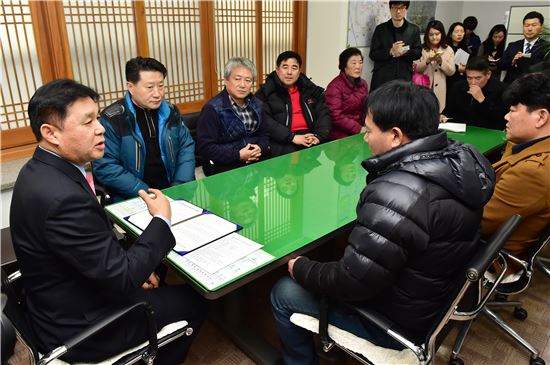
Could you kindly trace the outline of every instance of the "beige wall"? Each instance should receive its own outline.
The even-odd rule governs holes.
[[[308,2],[307,57],[307,76],[311,78],[313,82],[320,86],[325,87],[338,73],[338,56],[342,50],[346,48],[347,32],[348,1],[327,1],[311,0]]]

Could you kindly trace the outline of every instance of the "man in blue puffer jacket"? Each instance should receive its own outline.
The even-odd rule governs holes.
[[[251,93],[251,89],[256,76],[256,67],[249,59],[241,57],[230,58],[224,67],[224,80],[225,88],[208,102],[202,109],[197,125],[197,139],[198,149],[203,161],[203,172],[208,176],[259,161],[267,156],[269,147],[269,134],[265,120],[262,102]]]
[[[161,189],[193,180],[195,167],[194,142],[177,107],[164,100],[164,82],[167,72],[163,64],[152,58],[135,57],[126,63],[126,75],[128,91],[124,98],[107,107],[101,114],[101,122],[105,129],[106,147],[104,157],[93,163],[93,170],[98,182],[106,187],[115,202],[137,196],[140,189],[147,191],[149,187]]]
[[[292,278],[285,277],[276,284],[271,295],[273,311],[282,344],[284,365],[298,364],[305,365],[318,363],[310,333],[290,322],[289,317],[293,312],[319,316],[319,293],[343,301],[350,301],[374,308],[408,332],[414,341],[422,341],[453,291],[455,278],[475,252],[480,234],[480,223],[484,206],[491,197],[495,182],[495,175],[490,163],[473,147],[447,138],[446,132],[438,132],[439,110],[437,99],[430,89],[402,81],[391,81],[377,88],[368,98],[365,137],[373,156],[361,163],[368,172],[368,184],[361,194],[357,208],[357,220],[349,237],[344,256],[338,261],[323,263],[300,257],[289,261],[288,269]],[[402,345],[374,325],[362,321],[340,304],[331,305],[328,318],[330,323],[382,347],[402,349]]]

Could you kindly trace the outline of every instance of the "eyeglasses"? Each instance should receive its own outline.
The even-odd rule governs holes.
[[[390,9],[394,11],[406,11],[407,9],[407,7],[402,5],[403,6],[392,6]]]

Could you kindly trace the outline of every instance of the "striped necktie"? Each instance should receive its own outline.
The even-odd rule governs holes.
[[[531,43],[527,43],[525,47],[525,49],[524,53],[531,53],[531,45],[532,47]]]

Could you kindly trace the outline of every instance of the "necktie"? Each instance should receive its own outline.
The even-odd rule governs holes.
[[[92,174],[88,172],[86,174],[86,179],[93,193],[95,194],[95,187]]]
[[[527,43],[525,47],[525,49],[524,53],[530,53],[531,51],[531,43]]]

